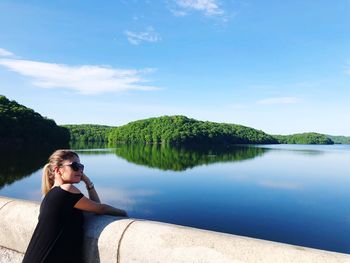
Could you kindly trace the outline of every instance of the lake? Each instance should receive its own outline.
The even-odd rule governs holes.
[[[76,145],[72,147],[79,153],[81,162],[85,164],[85,172],[94,183],[102,201],[128,211],[130,217],[146,219],[275,241],[346,253],[350,253],[350,168],[350,145],[274,145],[190,148],[170,147],[155,145],[119,145],[113,148]],[[41,201],[40,189],[42,168],[51,152],[29,150],[2,154],[0,168],[0,195],[16,198]],[[81,184],[77,186],[87,195],[85,188]]]

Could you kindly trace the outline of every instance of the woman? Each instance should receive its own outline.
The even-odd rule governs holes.
[[[44,167],[42,181],[42,190],[44,197],[40,207],[40,211],[39,220],[24,257],[23,262],[82,262],[83,222],[83,216],[82,211],[93,212],[99,214],[106,214],[118,216],[127,216],[126,212],[108,205],[101,203],[93,184],[87,176],[83,172],[85,167],[80,162],[79,156],[74,152],[70,150],[57,150],[50,156],[49,161]],[[73,184],[79,183],[80,181],[84,182],[88,192],[89,198],[85,197]]]

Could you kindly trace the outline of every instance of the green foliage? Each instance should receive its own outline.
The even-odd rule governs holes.
[[[117,143],[121,142],[126,143],[157,143],[177,145],[184,144],[266,144],[277,143],[277,140],[264,132],[240,125],[202,121],[188,118],[184,116],[162,116],[164,117],[152,118],[136,121],[120,127],[113,128],[109,135],[109,143]]]
[[[79,150],[89,150],[93,149],[100,150],[104,150],[107,148],[111,148],[115,145],[111,146],[109,146],[107,142],[103,141],[88,142],[82,141],[71,141],[70,144],[70,149]]]
[[[66,128],[69,130],[71,143],[80,142],[92,143],[99,142],[107,142],[108,140],[108,135],[111,130],[113,127],[101,125],[83,124],[81,125],[62,125],[62,127]]]
[[[221,146],[211,147],[184,147],[155,144],[118,144],[115,150],[115,154],[131,162],[149,167],[156,168],[163,170],[181,171],[201,165],[205,165],[213,163],[224,162],[236,162],[255,158],[264,154],[268,150],[258,147],[249,147],[239,146],[225,147]]]
[[[286,144],[334,144],[334,142],[325,135],[316,133],[299,133],[301,134],[285,135],[274,135],[274,137],[279,142],[277,143]]]
[[[334,144],[333,140],[337,143],[350,143],[350,137],[325,135],[314,133],[306,133],[290,135],[278,135],[272,136],[258,130],[240,125],[202,121],[197,120],[178,115],[174,116],[166,116],[135,121],[120,127],[116,127],[86,124],[82,125],[64,125],[60,128],[53,120],[45,118],[35,111],[8,99],[4,96],[0,96],[0,145],[5,146],[21,145],[34,143],[42,145],[49,145],[53,143],[57,145],[67,144],[70,138],[70,143],[106,143],[113,144],[121,142],[124,143],[141,143],[181,145],[205,144],[212,145],[248,144],[270,144],[277,143],[300,144]]]
[[[335,143],[338,144],[350,144],[350,137],[344,136],[339,136],[325,135],[330,139]]]
[[[42,117],[40,114],[31,109],[19,104],[15,101],[10,101],[4,96],[0,96],[0,145],[10,146],[11,145],[33,144],[34,143],[42,145],[50,145],[54,144],[56,145],[63,144],[67,145],[69,141],[69,134],[67,129],[57,126],[53,120]]]

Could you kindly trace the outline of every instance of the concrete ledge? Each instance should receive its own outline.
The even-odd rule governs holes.
[[[0,248],[0,262],[7,263],[9,262],[14,263],[21,263],[23,258],[23,254],[16,251],[12,251],[12,250],[1,247]]]
[[[350,263],[350,255],[319,250],[256,239],[202,230],[157,222],[118,218],[109,216],[101,216],[86,214],[86,226],[84,250],[85,262],[221,262],[244,262],[248,263],[257,262],[291,262],[296,263],[311,262]],[[39,207],[39,203],[0,197],[0,262],[21,262],[26,249],[37,222]]]

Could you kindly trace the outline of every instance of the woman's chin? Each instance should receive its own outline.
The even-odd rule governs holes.
[[[74,183],[80,183],[81,181],[81,177],[79,176],[80,177],[76,177],[74,181]]]
[[[79,182],[81,180],[82,176],[80,175],[75,175],[75,178],[79,179]]]

